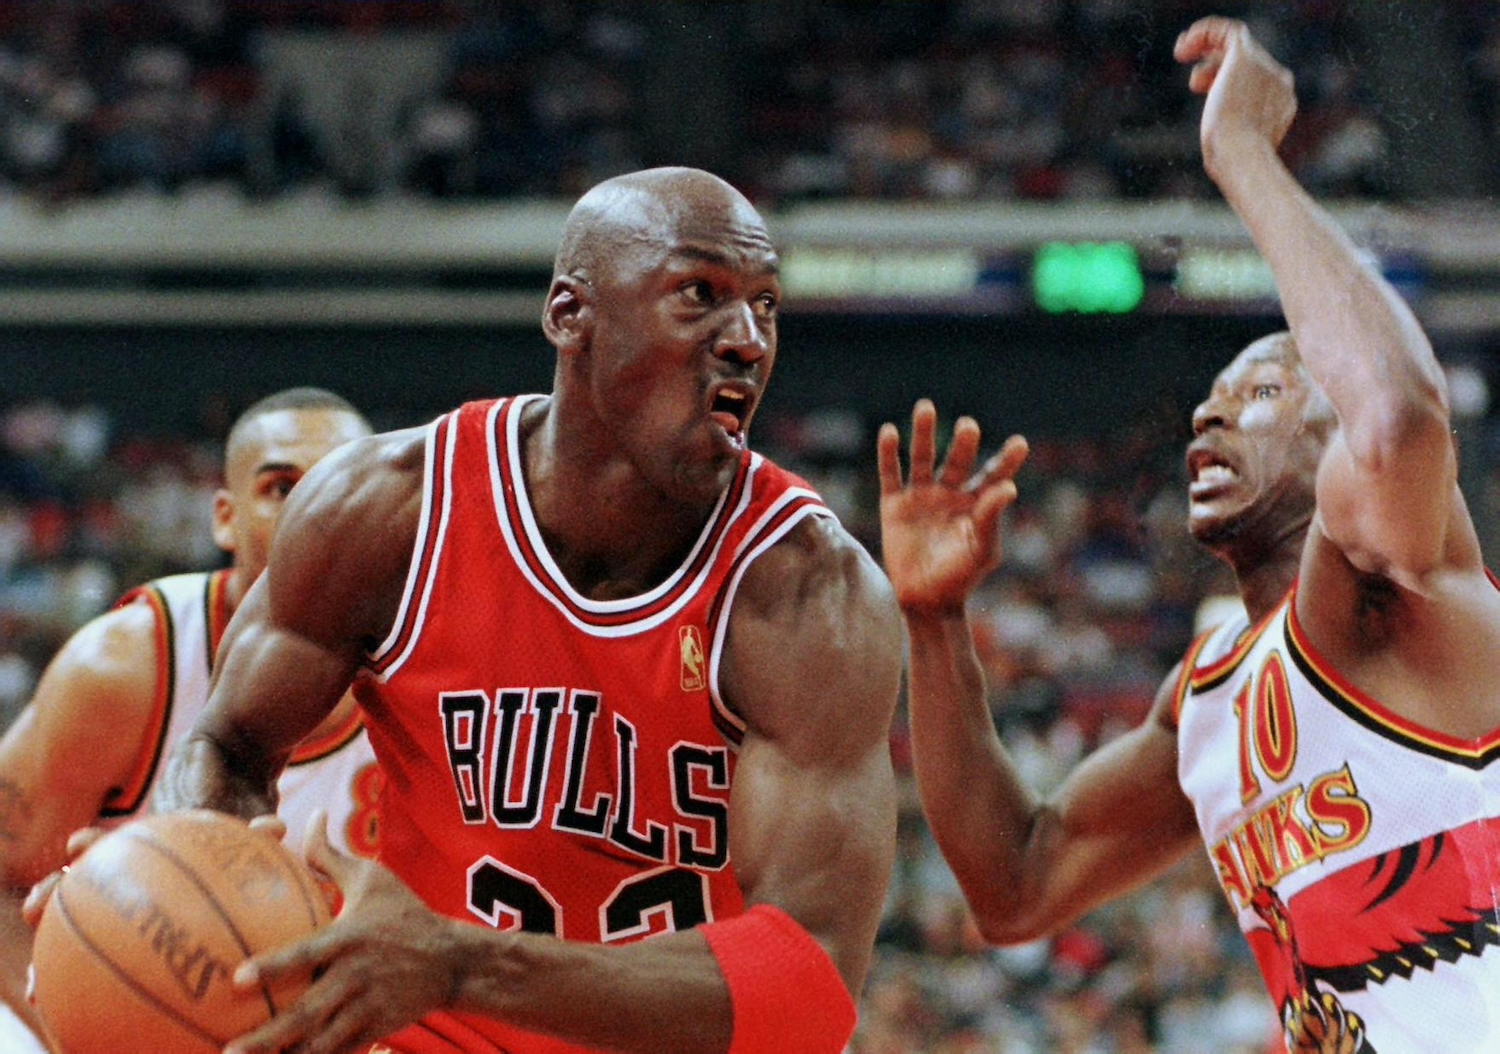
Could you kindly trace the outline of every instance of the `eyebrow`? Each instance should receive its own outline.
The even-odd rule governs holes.
[[[299,473],[304,471],[301,466],[284,462],[268,462],[257,466],[253,474],[257,477],[267,474],[293,472]]]
[[[706,249],[694,246],[680,246],[672,249],[669,255],[676,258],[687,258],[730,269],[734,266],[730,254],[718,250]],[[762,274],[779,275],[779,257],[773,252],[768,263],[757,272]]]

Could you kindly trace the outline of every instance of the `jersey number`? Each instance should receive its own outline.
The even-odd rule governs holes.
[[[600,907],[598,940],[605,943],[622,941],[655,933],[681,931],[709,921],[707,876],[686,869],[669,867],[632,876],[618,884]],[[469,911],[495,928],[563,937],[563,907],[537,879],[485,855],[468,871]]]
[[[1298,733],[1287,674],[1279,652],[1272,652],[1254,678],[1245,682],[1234,701],[1234,709],[1239,722],[1239,761],[1242,801],[1248,803],[1259,795],[1261,787],[1254,762],[1274,783],[1284,780],[1290,773],[1296,758]]]

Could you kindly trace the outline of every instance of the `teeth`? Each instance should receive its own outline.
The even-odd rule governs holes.
[[[1238,479],[1238,474],[1230,466],[1219,464],[1211,464],[1205,466],[1198,471],[1195,478],[1196,482],[1203,483],[1223,484],[1232,482]]]
[[[725,390],[719,393],[718,397],[736,402],[744,402],[746,397],[743,393]]]

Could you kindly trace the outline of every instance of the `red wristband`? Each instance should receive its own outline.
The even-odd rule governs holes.
[[[770,905],[757,905],[738,917],[701,927],[729,987],[734,1015],[734,1028],[730,1054],[839,1054],[851,1039],[858,1019],[855,1005],[840,973],[823,947],[788,914]]]

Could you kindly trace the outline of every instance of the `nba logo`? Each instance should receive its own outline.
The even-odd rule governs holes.
[[[696,625],[679,626],[679,633],[681,660],[681,689],[686,692],[701,691],[706,685],[704,666],[704,653],[700,635]]]

